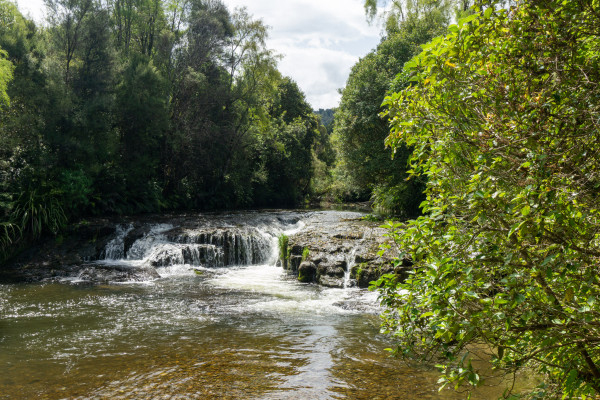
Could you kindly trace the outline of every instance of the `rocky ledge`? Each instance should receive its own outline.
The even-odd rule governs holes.
[[[71,280],[95,283],[153,280],[160,277],[161,268],[173,265],[186,265],[190,267],[218,268],[242,265],[257,265],[274,262],[276,237],[284,232],[289,236],[289,257],[279,264],[301,281],[331,287],[368,287],[370,282],[387,273],[405,275],[411,264],[406,260],[394,267],[392,261],[398,254],[389,250],[382,258],[377,254],[386,240],[386,230],[379,227],[380,223],[361,219],[363,214],[355,212],[323,211],[244,211],[224,214],[186,214],[107,219],[96,219],[73,225],[57,238],[46,238],[23,252],[10,263],[0,268],[0,282]]]
[[[364,288],[384,274],[393,273],[405,277],[412,264],[409,259],[403,259],[399,265],[395,267],[392,261],[399,256],[393,245],[382,257],[378,255],[382,245],[391,240],[385,236],[387,230],[380,227],[381,223],[363,219],[362,214],[350,212],[340,213],[317,212],[302,221],[307,225],[298,232],[289,235],[289,258],[278,263],[290,273],[297,276],[299,281],[307,283],[315,283],[329,287],[343,287],[356,286]]]

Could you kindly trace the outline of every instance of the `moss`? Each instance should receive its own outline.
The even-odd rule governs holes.
[[[303,283],[309,283],[313,281],[313,277],[309,275],[306,275],[302,273],[299,273],[298,277],[298,281],[299,281]]]
[[[279,250],[280,258],[283,262],[289,258],[289,238],[286,234],[281,234],[278,238]]]
[[[308,259],[309,255],[310,252],[308,247],[304,247],[302,254],[302,261],[306,261]]]

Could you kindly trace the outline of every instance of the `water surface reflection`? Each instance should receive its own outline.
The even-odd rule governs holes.
[[[204,271],[201,276],[185,265],[161,271],[162,279],[140,284],[92,285],[83,284],[0,285],[0,399],[43,399],[143,399],[147,398],[196,399],[450,399],[465,397],[450,391],[438,393],[436,373],[425,368],[415,370],[387,357],[383,349],[390,346],[387,339],[379,335],[376,301],[373,294],[355,289],[330,289],[296,283],[275,266],[265,265]],[[488,399],[502,392],[499,388],[477,394],[474,398]]]

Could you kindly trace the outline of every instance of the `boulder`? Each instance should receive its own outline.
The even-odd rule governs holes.
[[[299,265],[298,272],[298,281],[306,283],[314,282],[316,278],[317,269],[316,265],[312,262],[308,261],[304,261]]]
[[[344,286],[344,278],[339,278],[326,275],[321,275],[318,279],[318,283],[323,286],[335,288],[343,288]]]
[[[300,255],[291,255],[289,259],[288,271],[289,270],[295,272],[299,271],[299,268],[302,262],[302,256]]]

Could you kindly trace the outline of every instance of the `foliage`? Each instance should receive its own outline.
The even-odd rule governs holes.
[[[321,118],[321,122],[322,124],[326,129],[328,133],[332,132],[333,128],[335,109],[322,109],[322,108],[316,111],[315,110],[315,114],[319,116]]]
[[[453,11],[456,18],[466,17],[470,12],[470,8],[474,2],[473,0],[375,0],[364,0],[364,9],[368,20],[372,22],[378,15],[383,21],[387,32],[394,31],[399,23],[408,19],[421,18],[424,16],[438,14],[438,15],[445,14],[445,19]]]
[[[13,205],[8,221],[0,222],[0,261],[4,261],[14,253],[15,249],[22,245],[23,241],[25,241],[39,238],[42,234],[47,233],[57,234],[65,225],[67,218],[61,204],[56,196],[52,194],[39,194],[34,188],[32,190],[22,193]]]
[[[288,260],[290,255],[289,250],[289,238],[286,234],[282,234],[278,236],[279,258],[283,261]]]
[[[14,67],[10,61],[5,58],[7,54],[0,46],[0,107],[6,106],[10,104],[10,101],[6,91],[8,84],[12,79]]]
[[[306,261],[308,259],[310,252],[309,248],[307,247],[306,246],[303,250],[302,255],[302,261]]]
[[[393,154],[385,148],[384,141],[388,133],[387,122],[378,116],[382,110],[381,103],[390,87],[390,83],[405,63],[420,51],[420,46],[445,31],[448,18],[443,11],[435,7],[427,12],[414,12],[388,32],[388,36],[384,38],[377,48],[359,61],[353,68],[343,91],[340,105],[336,112],[333,139],[338,156],[338,160],[334,174],[339,196],[348,200],[367,200],[372,197],[378,212],[397,215],[404,218],[417,216],[419,212],[419,204],[425,197],[421,194],[424,188],[422,179],[407,179],[407,161],[412,149],[405,146],[398,146]]]
[[[0,0],[0,219],[3,244],[20,237],[26,241],[45,233],[53,234],[52,222],[61,210],[69,220],[95,214],[154,212],[175,209],[209,209],[260,206],[290,206],[300,203],[310,194],[314,158],[332,164],[329,136],[325,135],[297,83],[280,75],[276,67],[277,57],[266,46],[268,28],[244,9],[230,11],[220,0],[117,0],[103,3],[93,0],[46,0],[48,20],[42,28],[23,17],[12,1]],[[12,211],[19,210],[27,197],[39,216],[49,215],[40,229],[34,217],[26,231],[20,233],[21,223],[11,220]]]
[[[399,342],[394,352],[401,356],[446,359],[441,368],[446,383],[480,385],[486,377],[471,363],[473,344],[488,350],[495,369],[510,374],[529,367],[547,377],[535,396],[579,398],[600,395],[600,303],[599,258],[600,204],[598,200],[600,133],[597,122],[600,117],[600,31],[598,2],[529,1],[507,10],[486,8],[450,27],[448,36],[436,38],[404,68],[414,84],[385,99],[392,130],[386,142],[395,149],[405,143],[414,148],[411,158],[412,175],[427,175],[427,199],[423,204],[425,215],[405,224],[389,224],[391,238],[415,261],[414,273],[402,284],[392,274],[380,279],[382,305],[386,306],[383,328]]]
[[[29,235],[34,238],[39,238],[45,230],[56,234],[66,222],[66,217],[61,205],[56,197],[49,194],[43,195],[39,195],[34,189],[21,195],[16,202],[12,214],[12,220],[20,227],[23,234]]]
[[[11,247],[18,241],[21,236],[21,232],[20,227],[16,224],[9,222],[2,222],[0,225],[0,262],[4,261],[11,253]]]

